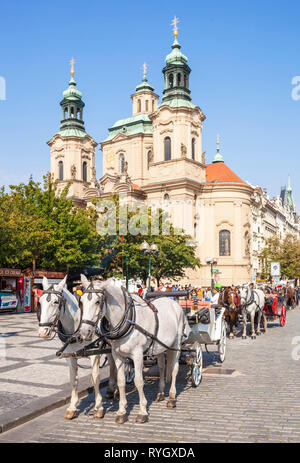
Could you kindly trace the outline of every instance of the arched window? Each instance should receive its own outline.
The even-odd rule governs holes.
[[[141,100],[139,99],[137,103],[138,103],[138,112],[141,112]]]
[[[67,119],[68,117],[68,108],[64,108],[64,119]]]
[[[164,158],[166,161],[171,160],[171,139],[168,137],[167,136],[164,140]]]
[[[148,151],[147,156],[147,165],[148,169],[149,169],[152,158],[152,152],[150,151]]]
[[[177,86],[181,86],[181,75],[179,72],[177,75]]]
[[[74,107],[71,107],[71,118],[72,118],[76,117],[74,115]]]
[[[82,175],[83,181],[87,182],[87,163],[88,162],[84,161],[82,167]]]
[[[125,156],[124,154],[120,154],[119,161],[120,165],[119,163],[120,167],[120,173],[124,173],[125,169]]]
[[[77,108],[77,115],[76,116],[79,121],[81,118],[81,112],[80,108]]]
[[[63,180],[63,161],[59,161],[58,165],[59,169],[59,180]]]
[[[169,201],[170,198],[168,193],[167,192],[164,196],[164,199],[165,201]]]
[[[155,102],[156,101],[152,100],[152,112],[154,112],[155,106]]]
[[[192,141],[191,152],[192,150],[192,159],[195,160],[195,138],[193,138]]]
[[[187,77],[185,73],[184,76],[184,87],[187,88]]]
[[[226,230],[221,230],[219,233],[219,255],[222,256],[230,256],[231,254],[231,236],[230,231]]]
[[[172,88],[173,86],[174,78],[173,74],[170,74],[169,77],[169,88]]]
[[[148,112],[148,100],[146,100],[145,104],[146,108],[146,112]]]

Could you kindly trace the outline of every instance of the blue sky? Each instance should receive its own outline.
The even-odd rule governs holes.
[[[145,60],[149,64],[148,79],[158,94],[162,95],[163,85],[162,69],[173,40],[171,22],[175,14],[179,18],[179,41],[192,69],[190,84],[193,102],[201,107],[207,118],[203,128],[203,148],[207,153],[207,162],[211,161],[216,151],[216,135],[220,133],[221,149],[225,162],[243,179],[266,188],[270,196],[277,195],[290,174],[298,213],[300,203],[299,156],[300,100],[296,101],[292,98],[292,78],[300,74],[300,2],[292,0],[284,2],[277,0],[219,0],[201,1],[155,0],[144,2],[135,0],[104,2],[100,0],[69,1],[5,0],[1,4],[0,55],[0,75],[6,79],[6,101],[0,101],[0,185],[26,181],[31,173],[37,181],[49,170],[49,149],[46,143],[59,128],[61,112],[59,104],[69,79],[69,60],[75,56],[75,78],[86,105],[84,117],[87,132],[99,143],[107,137],[107,129],[117,120],[131,115],[131,95],[142,77],[142,65]],[[101,176],[102,154],[97,148],[96,157],[97,177]]]

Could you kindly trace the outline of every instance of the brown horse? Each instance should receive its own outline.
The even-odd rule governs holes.
[[[291,308],[293,309],[294,295],[295,291],[293,290],[295,289],[290,286],[289,286],[285,288],[286,292],[285,290],[286,301],[286,305],[288,309]]]
[[[226,309],[224,315],[226,322],[229,327],[230,332],[229,333],[229,338],[232,339],[235,337],[233,331],[233,327],[238,325],[238,292],[236,288],[226,287],[219,297],[218,304]]]

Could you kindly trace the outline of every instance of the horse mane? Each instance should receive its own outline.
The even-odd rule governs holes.
[[[78,303],[76,298],[65,286],[62,291],[64,297],[66,301],[67,301],[74,311],[75,312],[79,311],[78,310]]]

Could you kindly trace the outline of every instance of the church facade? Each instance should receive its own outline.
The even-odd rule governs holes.
[[[126,194],[128,201],[140,201],[154,207],[161,207],[168,212],[173,226],[190,234],[197,247],[197,252],[202,264],[201,268],[194,271],[187,270],[186,282],[199,286],[210,286],[211,277],[225,285],[246,283],[259,276],[260,268],[258,255],[265,242],[266,234],[279,233],[280,223],[279,216],[284,220],[283,233],[291,232],[297,236],[298,231],[297,218],[289,186],[285,197],[270,200],[264,190],[246,183],[225,164],[217,140],[217,151],[212,163],[207,163],[202,146],[202,133],[205,116],[200,107],[192,102],[189,78],[191,70],[178,42],[177,28],[175,24],[173,45],[163,68],[164,88],[161,101],[148,81],[145,65],[143,79],[132,95],[132,115],[115,123],[109,130],[108,137],[100,144],[103,155],[103,174],[100,180],[96,179],[95,158],[96,141],[86,133],[82,116],[84,105],[81,92],[76,88],[73,65],[68,89],[63,94],[61,128],[48,143],[50,147],[50,171],[60,190],[70,181],[70,193],[75,203],[85,207],[94,197],[107,198],[113,193]],[[216,261],[213,268],[209,262]]]

